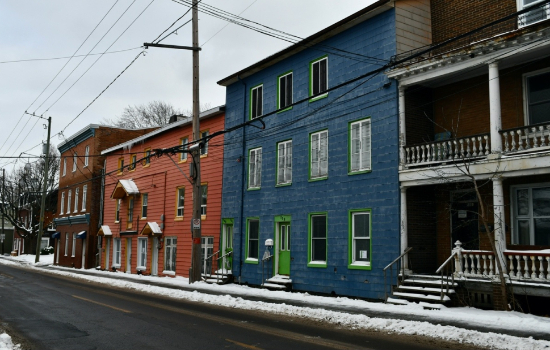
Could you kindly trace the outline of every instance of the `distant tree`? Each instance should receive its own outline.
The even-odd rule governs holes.
[[[109,125],[126,128],[134,129],[158,126],[162,126],[168,124],[170,117],[174,115],[185,115],[190,116],[192,112],[188,110],[183,111],[165,102],[156,100],[146,104],[130,106],[125,107],[122,113],[119,117],[111,118],[103,118],[102,123]],[[200,109],[204,110],[209,108],[209,104],[204,104]]]

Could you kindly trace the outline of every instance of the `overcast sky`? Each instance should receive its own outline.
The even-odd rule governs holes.
[[[17,156],[30,149],[29,154],[39,155],[41,147],[31,148],[46,139],[45,121],[25,114],[26,110],[52,119],[52,135],[64,129],[64,137],[69,137],[90,123],[98,123],[105,117],[111,118],[121,114],[125,106],[142,104],[155,100],[165,101],[184,110],[192,109],[192,56],[191,51],[150,48],[100,97],[68,127],[69,123],[120,74],[141,51],[143,43],[152,41],[189,8],[170,0],[48,0],[0,0],[0,156]],[[227,22],[199,12],[199,41],[203,49],[200,54],[200,101],[215,106],[225,104],[225,88],[217,85],[217,81],[250,65],[290,45],[289,43],[234,24],[226,26]],[[210,5],[254,21],[302,37],[306,37],[373,3],[373,0],[203,0],[203,4]],[[191,46],[191,23],[161,43]],[[82,43],[77,55],[127,50],[123,52],[84,57],[16,62],[10,61],[66,57],[72,56]],[[0,159],[0,166],[10,170],[15,166],[12,159]],[[174,28],[192,18],[189,12]],[[63,137],[54,137],[51,142],[56,145],[63,141]],[[64,69],[52,80],[65,64]]]

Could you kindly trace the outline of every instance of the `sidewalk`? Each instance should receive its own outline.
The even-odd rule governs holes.
[[[204,282],[189,284],[187,278],[179,277],[174,278],[133,275],[117,272],[72,269],[48,265],[38,266],[28,262],[16,262],[12,257],[1,257],[0,263],[9,260],[14,263],[40,269],[46,272],[83,279],[94,282],[170,296],[238,308],[262,310],[279,313],[287,312],[302,317],[311,317],[331,322],[338,318],[337,325],[355,328],[364,328],[397,332],[405,331],[409,334],[425,335],[450,340],[455,337],[454,341],[462,341],[479,333],[478,337],[496,338],[509,336],[523,338],[525,347],[520,346],[516,349],[550,349],[550,319],[516,312],[486,311],[473,308],[443,308],[439,310],[425,310],[419,305],[400,306],[341,297],[316,296],[301,292],[272,291],[234,284],[220,285],[211,285]],[[503,345],[510,345],[511,339],[502,339],[498,342]],[[526,339],[531,337],[540,341]],[[437,331],[441,334],[431,334]],[[523,340],[515,338],[516,342]],[[538,346],[532,346],[533,341]]]

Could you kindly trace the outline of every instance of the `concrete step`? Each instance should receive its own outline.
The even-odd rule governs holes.
[[[388,297],[387,299],[387,303],[398,305],[408,305],[412,303],[407,300],[403,299],[399,299]]]
[[[400,285],[398,289],[399,291],[408,292],[427,293],[431,293],[440,294],[441,292],[441,288],[424,287],[418,286]],[[445,286],[443,292],[447,294],[451,294],[455,293],[454,289],[449,289],[448,293]]]
[[[451,300],[448,296],[444,296],[443,300],[441,300],[440,296],[411,293],[398,292],[394,292],[393,295],[396,296],[406,299],[424,300],[428,301],[437,302],[447,302]]]
[[[408,278],[403,281],[403,285],[420,285],[431,286],[435,288],[437,287],[441,288],[441,280],[428,279],[412,278]],[[448,286],[452,288],[456,287],[459,285],[455,282],[450,282],[449,280]],[[446,281],[445,281],[443,283],[446,287],[447,283]]]
[[[284,290],[287,288],[285,285],[279,284],[269,283],[265,283],[261,285],[263,286],[262,287],[269,289]]]
[[[293,283],[292,282],[292,278],[291,280],[289,276],[280,275],[276,275],[268,279],[267,282],[277,284],[284,284],[284,285]]]

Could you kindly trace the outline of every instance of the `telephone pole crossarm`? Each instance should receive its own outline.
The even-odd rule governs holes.
[[[180,49],[196,51],[200,51],[203,50],[199,47],[195,46],[191,47],[190,46],[170,45],[161,44],[149,43],[144,43],[143,46],[147,49],[150,47],[168,48],[175,49]]]

